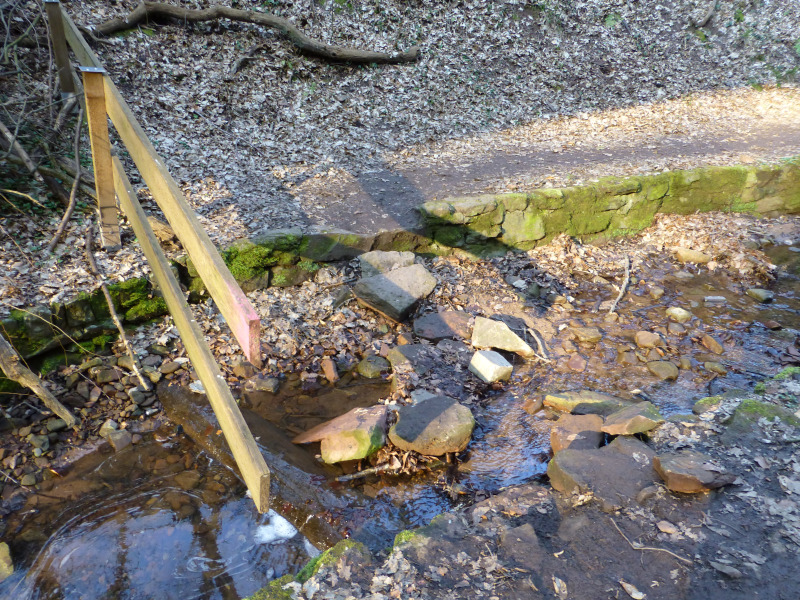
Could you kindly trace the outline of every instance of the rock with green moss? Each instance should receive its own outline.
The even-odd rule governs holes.
[[[796,428],[800,427],[800,418],[790,411],[778,405],[753,399],[745,399],[739,405],[731,417],[726,423],[727,428],[722,436],[722,440],[727,443],[748,436],[754,436],[760,439],[761,435],[757,430],[759,422],[762,418],[769,422],[779,421],[786,425]]]
[[[800,367],[792,366],[785,368],[773,377],[775,380],[779,381],[793,378],[798,375],[800,375]]]
[[[297,253],[302,258],[317,262],[327,262],[341,260],[349,260],[356,257],[362,253],[372,249],[375,236],[348,232],[339,230],[306,235],[301,242]]]
[[[315,263],[305,260],[295,265],[289,266],[276,266],[271,269],[271,276],[270,285],[277,287],[288,287],[298,285],[310,279],[319,268]]]
[[[506,213],[502,226],[503,233],[500,240],[511,247],[527,250],[535,246],[535,242],[545,237],[546,232],[543,218],[540,213],[532,211],[524,211],[520,210]]]
[[[77,297],[64,305],[66,316],[66,320],[69,327],[80,327],[89,324],[95,320],[94,312],[91,305],[88,294],[82,293]]]
[[[244,600],[292,600],[294,597],[294,588],[288,584],[296,583],[294,577],[290,575],[285,575],[280,578],[272,581],[266,586]]]
[[[692,410],[694,414],[699,415],[716,410],[721,404],[723,400],[723,396],[709,396],[701,399],[696,402],[693,407]]]
[[[341,561],[346,561],[354,564],[367,565],[372,564],[372,557],[369,551],[364,544],[348,539],[341,541],[312,560],[304,566],[296,576],[296,580],[303,584],[316,574],[321,568],[338,564]]]

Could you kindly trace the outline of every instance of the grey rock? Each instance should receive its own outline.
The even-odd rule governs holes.
[[[774,300],[775,296],[774,292],[768,290],[757,288],[751,288],[746,291],[747,295],[761,303],[766,303],[770,302]]]
[[[127,391],[129,397],[135,404],[139,405],[143,405],[146,400],[147,400],[147,396],[144,391],[138,388],[139,387],[134,387]]]
[[[415,255],[411,252],[385,251],[378,250],[364,253],[359,256],[362,277],[369,277],[380,274],[387,273],[398,268],[414,265]]]
[[[396,269],[388,273],[362,279],[353,288],[353,293],[360,302],[373,309],[396,321],[403,321],[416,306],[418,302],[428,296],[436,286],[436,279],[421,265],[416,264],[411,266]]]
[[[439,456],[451,452],[459,452],[467,448],[475,423],[474,417],[469,409],[450,398],[439,396],[415,405],[401,407],[398,413],[398,422],[389,430],[389,438],[395,446],[403,450],[412,450],[425,455]]]
[[[132,372],[134,365],[134,361],[128,354],[118,357],[117,362],[118,366]]]
[[[601,430],[610,435],[632,435],[649,431],[655,428],[665,421],[658,410],[652,403],[645,401],[627,407],[608,416]]]
[[[46,427],[49,432],[57,432],[62,431],[67,428],[67,424],[64,420],[59,418],[49,420],[45,423]]]
[[[118,430],[119,426],[117,422],[111,419],[107,419],[100,428],[98,434],[102,438],[107,438],[110,433],[114,431]]]
[[[37,482],[36,474],[30,473],[26,474],[21,478],[20,483],[23,486],[35,486]]]
[[[386,356],[393,369],[401,365],[406,364],[410,366],[417,375],[423,376],[434,368],[436,358],[438,358],[439,352],[425,345],[419,344],[408,344],[395,347]]]
[[[557,410],[574,414],[589,414],[608,415],[631,404],[631,402],[608,394],[587,390],[582,390],[575,392],[563,392],[546,394],[544,398],[544,405]]]
[[[113,430],[108,432],[106,438],[110,445],[114,448],[115,452],[118,452],[132,444],[132,435],[126,430]]]
[[[48,451],[50,446],[50,441],[48,435],[39,435],[29,434],[26,439],[35,449],[40,449],[44,452]]]
[[[80,327],[88,324],[94,321],[94,315],[90,303],[86,298],[75,299],[65,304],[65,308],[68,325],[72,327]]]
[[[514,332],[509,327],[506,323],[481,317],[476,317],[471,340],[474,347],[482,349],[487,349],[494,348],[516,353],[526,358],[534,357],[534,352],[532,348]]]
[[[502,562],[510,560],[527,571],[536,572],[541,568],[545,555],[545,551],[541,546],[533,526],[529,523],[507,530],[501,534],[499,541],[499,553]]]
[[[414,332],[418,337],[436,342],[445,339],[469,339],[472,334],[472,316],[468,313],[461,311],[444,311],[424,315],[414,321]]]
[[[268,392],[273,394],[277,393],[280,387],[280,380],[273,377],[266,377],[260,374],[251,378],[245,382],[244,389],[247,392]]]
[[[165,375],[168,374],[173,373],[178,370],[182,367],[181,363],[173,361],[169,361],[161,364],[159,368],[159,372]]]

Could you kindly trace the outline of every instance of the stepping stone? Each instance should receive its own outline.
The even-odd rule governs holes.
[[[505,381],[509,380],[512,373],[513,367],[503,356],[496,352],[489,350],[480,350],[475,352],[469,364],[469,370],[475,374],[483,381],[487,383],[492,383],[498,381]]]
[[[398,422],[389,430],[389,438],[393,444],[402,450],[412,450],[424,455],[438,456],[451,452],[461,452],[468,446],[474,426],[475,421],[470,409],[447,397],[438,396],[414,405],[401,407],[398,413]]]
[[[774,300],[775,296],[774,292],[768,290],[757,288],[751,288],[746,291],[747,295],[761,303],[766,303],[770,302]]]
[[[371,251],[360,255],[359,259],[361,270],[362,278],[370,277],[389,272],[398,268],[407,267],[414,264],[415,256],[413,252],[383,251]]]
[[[551,430],[550,442],[553,453],[557,453],[565,449],[584,450],[599,448],[603,440],[603,434],[601,430],[603,423],[603,418],[598,415],[581,415],[563,414],[554,424]]]
[[[409,344],[396,347],[389,351],[386,357],[393,369],[401,365],[409,365],[419,376],[423,376],[434,368],[436,359],[439,357],[439,351],[433,349],[429,346],[421,344]]]
[[[572,327],[571,331],[578,342],[589,343],[596,343],[602,341],[602,333],[597,327]]]
[[[663,345],[660,335],[651,332],[643,331],[638,331],[635,336],[635,342],[639,348],[654,348]]]
[[[632,435],[649,431],[655,428],[665,421],[659,411],[652,403],[645,401],[627,407],[608,416],[602,427],[602,431],[610,435]]]
[[[418,337],[436,342],[446,339],[469,339],[472,334],[472,315],[462,311],[445,311],[436,313],[429,313],[419,318],[414,321],[414,332]]]
[[[418,264],[393,270],[387,273],[361,279],[353,288],[353,293],[359,302],[397,322],[403,321],[408,316],[418,303],[432,292],[436,285],[436,280],[424,266]]]
[[[365,458],[385,445],[385,439],[388,411],[388,407],[384,405],[378,405],[368,408],[355,408],[340,416],[319,425],[306,432],[295,437],[292,441],[296,444],[301,444],[321,441],[321,453],[323,461],[329,464],[351,460],[357,460]]]
[[[652,465],[654,453],[647,445],[633,437],[620,436],[602,448],[590,450],[580,450],[566,449],[558,452],[550,462],[547,471],[552,487],[559,491],[567,494],[578,493],[592,493],[599,502],[603,511],[610,512],[621,509],[635,499],[642,490],[655,484],[656,480]]]
[[[472,345],[477,348],[484,349],[494,348],[516,353],[526,358],[534,357],[534,353],[533,349],[503,322],[481,317],[476,317],[472,335]]]
[[[546,394],[544,400],[544,405],[557,410],[574,414],[595,414],[606,416],[631,404],[631,402],[608,394],[586,390],[575,392],[565,392]]]
[[[709,456],[693,451],[687,450],[682,452],[657,456],[653,460],[653,467],[669,489],[676,492],[687,493],[693,493],[704,492],[727,485],[733,482],[736,477],[715,464]]]

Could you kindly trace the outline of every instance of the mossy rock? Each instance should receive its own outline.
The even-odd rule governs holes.
[[[445,226],[443,227],[439,227],[433,231],[432,237],[437,243],[447,247],[461,247],[464,243],[467,230],[463,227],[457,226]]]
[[[800,367],[790,366],[785,368],[773,377],[775,380],[779,381],[793,378],[796,375],[800,375]]]
[[[795,427],[800,427],[800,419],[790,411],[777,405],[752,399],[745,399],[739,405],[730,419],[726,422],[727,428],[722,437],[723,442],[728,443],[749,436],[753,436],[760,439],[761,435],[756,429],[759,420],[763,418],[769,421],[780,419],[783,423]]]
[[[156,296],[142,301],[129,309],[125,313],[125,318],[126,322],[139,323],[151,320],[168,313],[168,308],[163,298]]]
[[[346,554],[353,554],[359,557],[361,563],[370,563],[372,559],[371,554],[364,544],[349,539],[345,539],[337,543],[336,545],[322,553],[304,566],[296,575],[296,580],[303,584],[316,574],[323,566],[327,566],[335,564]]]
[[[501,241],[509,246],[527,250],[535,246],[534,242],[545,237],[546,232],[544,222],[541,213],[532,211],[514,211],[506,213],[502,226],[503,230]]]
[[[730,167],[707,167],[686,171],[675,171],[671,173],[670,191],[663,201],[661,212],[679,214],[690,214],[698,211],[703,212],[716,210],[727,211],[738,201],[742,199],[748,177],[748,168],[739,166]]]
[[[266,586],[244,600],[292,600],[293,597],[291,588],[284,590],[284,586],[294,582],[295,580],[292,576],[287,574],[278,579],[272,581]]]
[[[209,297],[205,284],[200,277],[193,277],[190,282],[188,288],[189,293],[188,300],[191,303],[199,303]]]
[[[312,268],[305,268],[300,264],[290,266],[276,266],[271,269],[270,285],[277,287],[288,287],[298,285],[310,279],[318,268],[312,270]],[[310,261],[303,261],[302,265],[312,265],[316,266],[316,264]]]
[[[298,249],[297,253],[300,258],[318,262],[326,262],[352,259],[365,252],[371,250],[376,236],[356,234],[342,231],[332,231],[306,235],[302,240]]]
[[[698,415],[715,410],[719,407],[723,400],[723,396],[709,396],[699,400],[693,405],[692,412],[697,415]]]

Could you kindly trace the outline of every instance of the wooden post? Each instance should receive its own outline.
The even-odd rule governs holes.
[[[266,512],[269,507],[270,473],[262,455],[238,408],[198,325],[192,315],[178,283],[142,209],[118,158],[113,157],[114,181],[121,206],[135,233],[175,323],[194,369],[201,381],[243,478],[259,512]]]
[[[174,180],[119,91],[109,77],[105,77],[107,112],[118,133],[141,175],[192,261],[205,285],[249,361],[257,367],[261,366],[260,332],[261,324],[258,315],[225,264]],[[88,45],[75,24],[66,13],[62,12],[66,38],[80,64],[101,67],[102,63]]]
[[[58,72],[62,98],[75,93],[75,87],[69,59],[60,4],[59,0],[45,0],[44,4],[46,8],[54,56]]]
[[[100,219],[101,242],[105,249],[115,249],[121,246],[117,209],[115,197],[105,98],[105,70],[97,67],[81,67],[90,137],[96,190]]]

